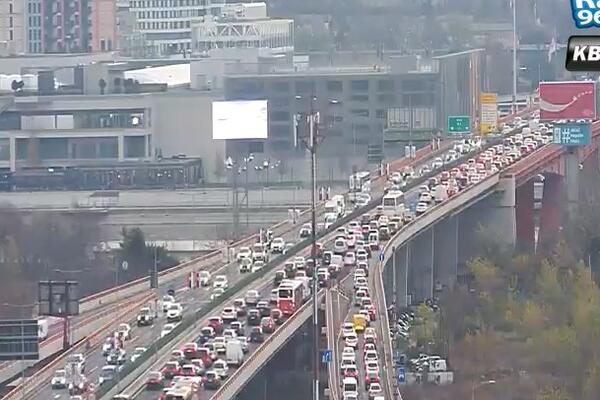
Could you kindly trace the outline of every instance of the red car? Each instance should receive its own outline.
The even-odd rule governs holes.
[[[373,321],[377,320],[376,319],[376,310],[374,305],[371,305],[364,308],[368,311],[370,320]]]
[[[187,343],[183,346],[181,350],[183,351],[185,359],[189,360],[197,357],[198,346],[197,343],[193,342],[190,343]]]
[[[193,364],[185,364],[181,369],[181,371],[179,375],[184,376],[192,377],[193,376],[200,376],[202,371],[199,367]]]
[[[168,361],[163,367],[160,372],[161,372],[165,379],[171,379],[175,376],[180,374],[181,370],[181,368],[179,362],[175,361]]]
[[[342,373],[343,377],[351,377],[358,378],[358,370],[356,366],[348,366],[342,369]]]
[[[212,327],[217,334],[222,334],[224,328],[224,324],[222,318],[219,316],[213,316],[208,319],[208,326]]]
[[[378,374],[373,372],[368,372],[365,377],[365,384],[367,387],[372,383],[380,383],[380,379]]]
[[[202,360],[206,369],[211,367],[213,362],[216,358],[216,355],[209,348],[205,347],[202,347],[198,349],[197,354],[197,358]]]
[[[153,371],[148,374],[148,375],[145,381],[145,386],[149,389],[162,389],[164,386],[164,382],[162,373],[159,371]]]

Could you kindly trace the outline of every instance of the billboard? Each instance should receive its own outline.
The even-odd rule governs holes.
[[[570,119],[596,119],[595,89],[595,83],[591,81],[566,81],[562,82],[542,82],[539,87],[540,95],[540,119],[545,120]]]
[[[480,122],[479,126],[481,134],[485,135],[488,134],[495,133],[498,128],[498,102],[496,93],[490,93],[482,92],[480,95]]]
[[[214,101],[212,104],[212,121],[213,139],[267,139],[268,135],[268,123],[267,100],[252,100],[250,101]]]

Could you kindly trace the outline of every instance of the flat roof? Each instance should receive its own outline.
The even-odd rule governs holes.
[[[168,87],[172,87],[188,85],[191,83],[190,68],[190,63],[186,63],[184,64],[177,64],[130,70],[124,72],[125,79],[132,79],[137,80],[141,83],[158,83],[162,84],[166,83]]]

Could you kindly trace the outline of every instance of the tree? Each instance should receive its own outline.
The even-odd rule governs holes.
[[[100,90],[101,95],[103,95],[105,94],[105,90],[107,85],[106,81],[102,78],[99,79],[98,83]]]
[[[561,386],[556,387],[554,386],[548,386],[541,389],[534,400],[571,400],[573,399],[565,388]]]
[[[287,164],[285,161],[281,160],[278,165],[277,167],[277,171],[280,177],[280,181],[283,181],[283,179],[288,172],[288,169]]]
[[[140,228],[136,227],[131,229],[123,228],[122,233],[122,240],[120,244],[121,250],[121,261],[127,261],[129,265],[126,276],[131,279],[146,275],[152,267],[153,269],[155,253],[159,271],[177,264],[176,260],[169,256],[164,248],[160,246],[147,246],[143,231]]]

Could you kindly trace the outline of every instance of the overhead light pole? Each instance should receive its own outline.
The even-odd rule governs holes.
[[[513,79],[512,86],[513,84],[512,92],[512,102],[513,114],[517,114],[517,78],[518,74],[517,65],[517,49],[518,43],[517,36],[516,7],[517,9],[516,2],[518,0],[512,0],[512,12],[513,34],[513,57],[512,61],[513,67]]]
[[[319,400],[320,392],[319,386],[320,364],[319,340],[320,334],[319,330],[318,313],[319,309],[317,300],[318,282],[316,275],[317,268],[316,221],[316,158],[317,148],[320,142],[319,130],[320,114],[314,110],[314,104],[315,96],[311,94],[310,105],[310,111],[304,115],[300,114],[298,120],[304,116],[308,127],[308,136],[301,137],[303,142],[310,153],[311,159],[311,257],[313,264],[312,289],[313,305],[313,400]],[[297,138],[300,136],[297,123],[295,132],[296,138],[295,143],[297,143]],[[301,99],[301,96],[296,96],[297,101]]]

